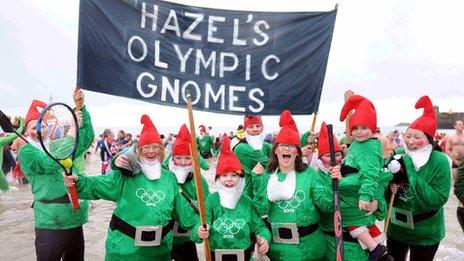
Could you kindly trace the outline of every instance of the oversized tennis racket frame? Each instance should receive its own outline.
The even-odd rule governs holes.
[[[340,196],[338,180],[336,179],[332,179],[333,198],[334,218],[334,230],[336,241],[336,261],[343,261],[344,259],[343,237],[342,226],[342,218],[340,208]],[[336,165],[333,130],[332,124],[328,124],[327,126],[329,146],[330,160],[330,164],[332,167]]]
[[[67,176],[72,175],[72,168],[74,164],[74,159],[78,144],[79,138],[79,127],[77,117],[74,111],[71,107],[64,103],[57,102],[50,104],[44,108],[40,114],[39,118],[37,122],[37,128],[38,138],[41,145],[46,154],[61,166],[65,172]],[[45,145],[42,136],[42,125],[43,119],[46,114],[52,106],[53,107],[58,105],[63,106],[68,109],[72,116],[75,122],[76,132],[76,136],[73,148],[71,154],[67,157],[62,159],[58,159],[52,156]],[[73,209],[76,210],[80,208],[80,203],[79,205],[78,197],[75,185],[70,185],[72,186],[68,186],[68,195]],[[70,158],[72,162],[71,166],[68,170],[60,161],[67,158]]]

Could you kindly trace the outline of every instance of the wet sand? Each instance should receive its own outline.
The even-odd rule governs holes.
[[[17,185],[11,187],[9,191],[0,193],[0,241],[2,245],[0,249],[0,260],[35,260],[34,236],[34,224],[33,211],[31,207],[32,199],[32,194],[28,185]],[[85,247],[85,254],[86,260],[104,260],[106,234],[110,218],[114,207],[114,203],[102,200],[92,201],[89,213],[89,222],[84,225]],[[452,193],[445,207],[446,227],[446,237],[442,242],[436,256],[436,260],[464,260],[464,235],[456,219],[456,213],[457,199]],[[99,175],[100,167],[99,157],[92,153],[87,160],[87,173],[90,175]],[[212,190],[213,179],[214,177],[215,164],[210,161],[210,170],[204,174]],[[202,245],[197,245],[198,252],[203,256],[203,249]]]

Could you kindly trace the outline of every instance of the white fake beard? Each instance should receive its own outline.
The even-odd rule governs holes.
[[[192,166],[176,166],[173,161],[171,157],[169,160],[169,170],[173,172],[174,173],[178,183],[180,184],[184,184],[187,177],[192,171]]]
[[[317,161],[317,165],[320,171],[321,170],[323,173],[328,174],[329,172],[329,171],[324,165],[322,161],[323,160],[318,159]]]
[[[267,189],[267,193],[268,199],[272,202],[283,200],[288,200],[292,198],[295,192],[296,186],[296,176],[295,171],[286,174],[285,180],[281,182],[282,181],[278,181],[277,170],[272,174],[271,174],[268,182]]]
[[[242,196],[245,185],[244,178],[240,178],[239,182],[235,186],[230,188],[223,185],[222,184],[218,178],[215,182],[215,183],[220,200],[220,203],[222,207],[230,209],[234,209],[235,208],[237,203],[241,197]]]
[[[433,148],[432,144],[429,144],[424,147],[418,150],[414,151],[409,151],[405,145],[405,151],[408,156],[410,156],[411,159],[415,169],[417,171],[428,162],[431,153],[433,149]]]
[[[264,139],[262,134],[256,135],[250,135],[246,133],[246,140],[249,145],[255,150],[261,150],[263,145],[263,141]]]
[[[161,174],[161,165],[158,159],[152,162],[147,160],[146,159],[142,157],[140,161],[141,161],[141,169],[146,178],[150,180],[155,180],[160,178]]]

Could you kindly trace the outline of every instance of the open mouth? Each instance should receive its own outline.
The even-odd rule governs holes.
[[[284,159],[289,160],[291,158],[291,154],[283,154],[282,157]]]
[[[225,187],[230,188],[234,187],[236,185],[232,183],[227,183],[226,182]]]

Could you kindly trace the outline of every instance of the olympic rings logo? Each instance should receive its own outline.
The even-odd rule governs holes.
[[[294,209],[299,207],[301,203],[305,200],[306,196],[304,191],[302,190],[297,190],[294,195],[291,199],[283,201],[278,201],[278,203],[277,203],[280,209],[281,209],[285,212],[284,213],[290,212],[294,212]]]
[[[229,218],[225,218],[225,219],[218,218],[218,219],[214,221],[213,226],[214,230],[221,234],[225,237],[233,238],[235,234],[236,234],[244,227],[246,223],[243,219],[239,219],[233,220]]]
[[[136,192],[136,196],[143,201],[146,205],[147,206],[155,206],[161,202],[165,199],[165,193],[161,191],[156,191],[156,192],[151,189],[146,190],[143,188],[138,188]]]

